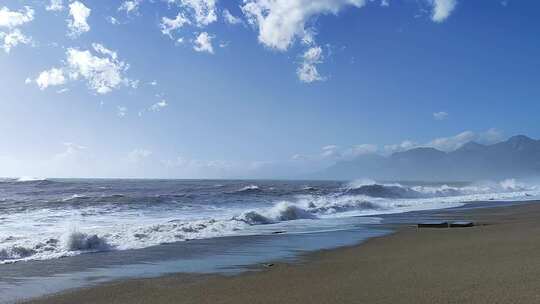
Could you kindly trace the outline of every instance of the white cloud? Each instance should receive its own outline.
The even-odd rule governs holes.
[[[349,160],[361,155],[372,154],[376,154],[379,150],[378,146],[374,144],[359,144],[344,148],[336,145],[328,145],[322,147],[319,153],[315,154],[308,155],[300,154],[296,154],[292,156],[292,160],[298,161],[309,162],[331,162],[345,160]]]
[[[174,3],[180,6],[185,8],[195,21],[198,27],[202,27],[206,26],[216,21],[217,21],[216,6],[216,0],[168,0],[169,3]]]
[[[10,53],[11,49],[16,46],[20,44],[28,44],[32,42],[31,38],[25,35],[18,29],[14,29],[14,30],[8,33],[0,32],[0,46],[6,53]]]
[[[306,23],[315,16],[322,14],[337,14],[339,10],[346,6],[354,6],[359,8],[365,5],[366,0],[259,0],[245,0],[242,9],[249,23],[257,27],[259,31],[258,39],[265,46],[283,51],[288,49],[297,37],[307,41],[312,41],[312,34],[310,30],[306,29]]]
[[[191,23],[187,17],[182,13],[178,13],[178,15],[173,19],[165,17],[163,17],[160,25],[161,27],[161,32],[165,35],[169,36],[172,40],[172,37],[171,32],[175,31],[179,29],[185,25],[187,25]]]
[[[120,11],[124,11],[128,14],[137,12],[141,1],[139,0],[125,0],[120,6],[118,9]]]
[[[381,0],[381,6],[386,7],[387,7],[391,4],[389,4],[389,0]]]
[[[439,23],[445,21],[450,15],[454,10],[457,4],[457,0],[431,0],[432,2],[433,9],[432,10],[432,17],[431,17],[433,21]]]
[[[424,144],[421,144],[408,140],[396,145],[389,145],[385,146],[384,151],[387,154],[404,151],[419,147],[430,147],[447,152],[456,150],[465,144],[471,141],[474,141],[485,144],[491,144],[499,142],[503,139],[503,134],[496,129],[492,128],[484,132],[476,133],[472,131],[465,131],[453,136],[436,138]]]
[[[404,151],[409,150],[413,148],[418,147],[418,144],[414,142],[409,140],[405,140],[399,144],[385,145],[384,148],[384,154],[392,154],[392,153]]]
[[[343,153],[343,157],[348,158],[353,158],[362,155],[370,154],[374,154],[378,152],[378,146],[373,144],[358,144],[360,145],[355,145],[350,148],[345,150]]]
[[[110,24],[114,25],[117,25],[121,23],[114,17],[110,16],[108,18],[107,16],[107,20]]]
[[[128,153],[127,158],[128,161],[132,163],[138,163],[152,155],[152,152],[148,150],[144,149],[136,149]]]
[[[300,80],[305,83],[311,83],[317,81],[321,81],[325,79],[325,78],[321,76],[317,69],[317,65],[323,62],[322,48],[319,46],[308,48],[308,50],[302,55],[302,62],[297,70],[297,74]]]
[[[64,8],[63,4],[63,0],[50,0],[50,2],[48,6],[46,6],[46,10],[49,11],[62,11]]]
[[[6,53],[10,53],[11,49],[16,46],[20,44],[30,44],[32,41],[32,39],[21,32],[17,27],[33,21],[34,17],[34,10],[26,5],[23,10],[16,11],[12,11],[6,7],[0,8],[0,28],[5,28],[9,31],[6,32],[0,31],[0,46]]]
[[[428,143],[426,146],[435,148],[439,150],[446,151],[451,151],[455,150],[460,147],[464,144],[471,141],[475,140],[477,137],[475,133],[471,131],[465,131],[454,136],[437,138]]]
[[[191,177],[222,178],[234,176],[245,176],[254,170],[257,170],[260,166],[260,164],[256,162],[238,162],[218,160],[205,160],[191,159],[181,156],[179,156],[174,159],[161,161],[162,163],[173,175],[171,176]]]
[[[161,100],[161,101],[154,104],[150,107],[150,111],[157,112],[168,106],[168,104],[166,100]]]
[[[504,138],[502,132],[494,128],[491,128],[487,130],[487,131],[480,134],[478,140],[481,143],[487,144],[491,144],[499,142],[503,140]]]
[[[60,85],[65,83],[69,80],[75,81],[80,79],[85,80],[89,88],[99,94],[106,94],[123,85],[137,88],[139,82],[125,77],[124,74],[128,69],[129,65],[118,59],[118,54],[102,45],[94,42],[92,45],[93,50],[81,50],[74,48],[68,48],[66,52],[66,57],[65,66],[61,68],[53,68],[49,70],[41,72],[36,81],[38,85],[42,90],[50,86]]]
[[[127,115],[127,111],[128,111],[127,107],[123,106],[117,106],[117,116],[121,117],[122,118],[126,116]]]
[[[51,86],[63,85],[66,81],[66,79],[64,75],[63,70],[55,68],[52,68],[52,69],[41,72],[39,76],[37,77],[36,82],[40,89],[43,90]]]
[[[233,25],[239,24],[243,21],[239,18],[232,15],[229,10],[225,9],[223,11],[223,17],[226,23]]]
[[[66,53],[67,57],[67,67],[70,72],[70,78],[75,80],[81,78],[86,80],[89,88],[100,94],[106,94],[122,85],[131,85],[136,82],[130,80],[122,75],[130,67],[126,63],[118,59],[117,53],[106,48],[102,45],[93,43],[93,47],[97,55],[95,55],[89,50],[81,50],[73,48],[69,48]]]
[[[62,144],[65,146],[65,150],[63,152],[56,154],[53,158],[53,160],[57,161],[62,160],[73,157],[73,156],[78,154],[81,151],[87,149],[87,147],[75,143],[67,142]]]
[[[323,146],[319,152],[314,154],[296,154],[291,157],[291,161],[301,162],[307,164],[315,165],[330,164],[339,161],[351,160],[362,155],[378,154],[387,156],[397,152],[401,152],[421,147],[431,147],[443,151],[448,152],[456,150],[466,143],[473,141],[484,144],[491,144],[499,142],[504,138],[501,132],[493,128],[483,132],[476,133],[471,131],[465,131],[453,136],[436,138],[426,143],[421,144],[410,140],[406,140],[398,144],[385,145],[381,150],[379,146],[374,144],[359,144],[346,147],[342,147],[335,145],[331,145]]]
[[[69,12],[71,19],[68,19],[69,36],[73,37],[77,37],[83,33],[90,31],[90,27],[87,20],[91,13],[91,9],[87,8],[81,1],[74,1],[69,6],[70,11]]]
[[[24,10],[16,11],[12,11],[6,7],[0,8],[0,27],[5,27],[11,29],[32,21],[34,18],[34,11],[31,7],[25,6]]]
[[[437,112],[433,113],[433,118],[437,120],[445,120],[448,116],[449,114],[447,112],[441,111],[442,112]]]
[[[194,42],[194,50],[198,52],[206,52],[212,54],[214,53],[214,49],[212,44],[212,40],[214,37],[209,35],[207,32],[201,32],[197,37]]]

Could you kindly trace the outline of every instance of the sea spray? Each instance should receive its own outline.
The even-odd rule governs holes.
[[[372,180],[355,181],[350,183],[320,182],[259,181],[255,182],[235,181],[163,181],[95,180],[90,181],[68,180],[56,180],[20,182],[13,179],[0,182],[0,189],[4,195],[0,204],[0,263],[10,263],[18,261],[49,259],[98,251],[135,249],[193,239],[204,239],[240,235],[266,234],[276,230],[298,233],[317,230],[321,225],[328,229],[339,229],[354,216],[376,216],[384,214],[455,207],[473,201],[534,199],[540,196],[540,191],[536,186],[512,179],[494,182],[431,184],[380,183]]]

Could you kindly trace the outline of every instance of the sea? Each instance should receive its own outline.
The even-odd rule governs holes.
[[[369,238],[389,233],[388,222],[407,219],[406,215],[467,205],[490,206],[498,203],[534,200],[540,198],[540,184],[510,179],[499,181],[433,183],[419,182],[380,182],[367,179],[351,181],[208,180],[91,179],[43,179],[26,177],[0,179],[0,304],[123,278],[150,277],[179,272],[192,273],[235,273],[250,270],[250,265],[276,260],[296,259],[301,253],[356,244]]]

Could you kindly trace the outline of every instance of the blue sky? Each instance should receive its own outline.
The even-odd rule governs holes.
[[[39,1],[0,0],[0,131],[0,176],[221,178],[236,177],[295,177],[319,169],[334,162],[367,153],[385,154],[418,146],[431,146],[448,151],[471,139],[489,144],[518,133],[540,138],[540,85],[540,22],[538,1],[460,0],[244,0]]]

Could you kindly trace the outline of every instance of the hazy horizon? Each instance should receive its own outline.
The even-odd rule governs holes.
[[[128,1],[34,1],[4,0],[0,5],[0,91],[1,109],[0,177],[240,179],[299,178],[366,154],[386,155],[424,145],[449,152],[472,140],[489,145],[519,134],[540,139],[537,117],[540,112],[539,66],[540,28],[536,12],[540,7],[537,1],[379,0],[216,1],[212,0]]]

